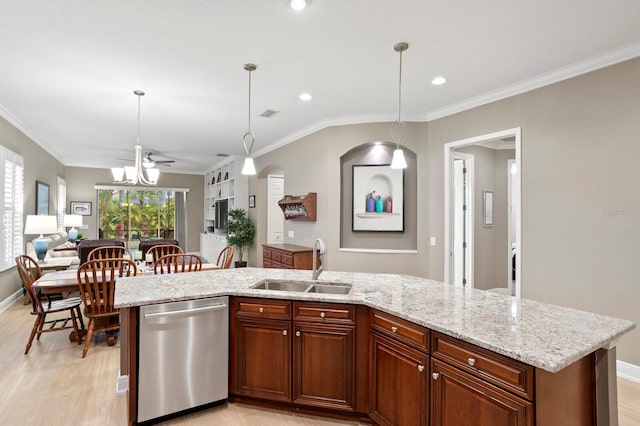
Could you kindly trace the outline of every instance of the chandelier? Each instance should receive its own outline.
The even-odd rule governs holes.
[[[147,186],[156,185],[160,174],[159,169],[155,168],[155,164],[142,156],[142,147],[140,144],[140,102],[141,96],[145,96],[145,92],[140,90],[134,90],[134,94],[138,97],[137,134],[137,142],[134,148],[135,150],[134,166],[117,167],[111,168],[114,180],[117,183],[136,185],[139,184]]]

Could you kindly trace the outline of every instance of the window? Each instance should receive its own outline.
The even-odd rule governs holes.
[[[24,194],[24,165],[22,157],[0,145],[0,212],[2,219],[0,226],[1,241],[0,246],[0,272],[15,266],[15,257],[23,254],[23,216]]]
[[[64,178],[57,176],[57,213],[58,231],[64,231],[64,216],[66,213],[66,182]]]
[[[175,220],[175,192],[166,190],[119,189],[98,189],[98,216],[99,238],[116,238],[126,240],[129,248],[136,248],[139,239],[156,238],[174,238]]]

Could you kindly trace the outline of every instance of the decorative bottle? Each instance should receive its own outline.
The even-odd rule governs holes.
[[[387,199],[385,203],[385,207],[384,211],[387,213],[392,213],[392,199],[390,195]]]
[[[374,212],[375,210],[375,201],[373,197],[373,192],[371,193],[369,193],[366,200],[366,212]]]
[[[384,203],[380,195],[378,195],[375,202],[375,209],[377,213],[382,213],[384,209]]]

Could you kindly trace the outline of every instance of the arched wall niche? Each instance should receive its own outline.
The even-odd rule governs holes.
[[[353,231],[353,167],[360,165],[390,165],[392,156],[396,145],[390,142],[374,141],[352,148],[340,157],[341,175],[340,249],[349,251],[398,252],[412,252],[417,250],[417,154],[406,147],[402,146],[408,166],[403,172],[403,208],[404,222],[403,231]]]

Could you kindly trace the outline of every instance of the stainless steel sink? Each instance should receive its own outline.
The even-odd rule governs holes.
[[[279,291],[300,292],[306,292],[314,284],[306,282],[291,281],[271,280],[264,280],[257,284],[252,287],[254,289],[258,289]]]
[[[352,287],[345,285],[341,284],[323,285],[317,284],[312,286],[313,287],[306,292],[312,293],[335,294],[348,294]]]
[[[350,285],[343,283],[319,283],[311,281],[263,280],[250,288],[255,289],[278,291],[317,293],[328,294],[348,294],[351,289]]]

